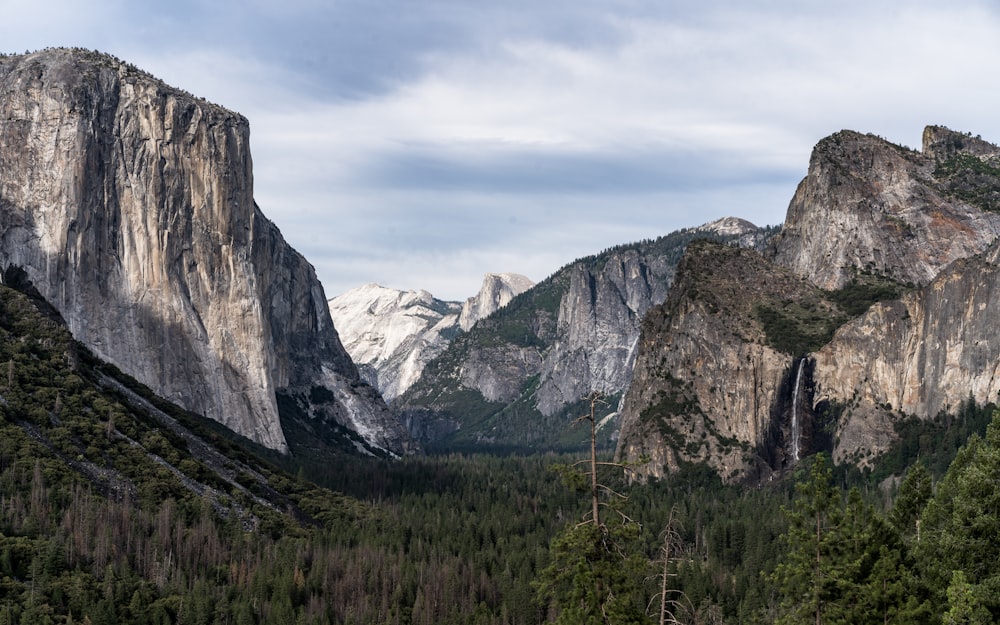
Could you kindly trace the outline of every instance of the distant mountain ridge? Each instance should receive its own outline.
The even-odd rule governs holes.
[[[415,383],[427,362],[442,352],[457,333],[470,329],[478,320],[491,314],[504,306],[515,296],[534,285],[527,277],[512,273],[486,274],[479,294],[468,298],[463,304],[436,299],[427,291],[402,291],[371,284],[352,289],[329,300],[331,315],[344,345],[367,382],[378,389],[386,400],[391,402]]]

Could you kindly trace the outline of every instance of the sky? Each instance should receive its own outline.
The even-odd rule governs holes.
[[[459,301],[476,293],[486,272],[517,272],[539,281],[571,261],[618,244],[651,238],[732,215],[763,225],[780,224],[817,141],[844,128],[873,134],[918,149],[924,126],[938,123],[1000,144],[1000,5],[996,0],[911,1],[901,0],[333,0],[87,0],[0,0],[0,51],[17,53],[58,46],[77,46],[114,54],[171,84],[242,114],[250,120],[255,199],[289,242],[313,264],[329,298],[368,282],[405,290],[426,289],[439,298]]]

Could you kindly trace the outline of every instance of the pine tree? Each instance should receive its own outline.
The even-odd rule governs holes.
[[[932,486],[930,473],[919,459],[908,470],[893,504],[889,517],[890,521],[903,538],[909,542],[919,541],[920,529],[920,516],[932,494]]]
[[[947,603],[954,618],[972,618],[986,609],[993,623],[1000,620],[1000,527],[1000,411],[996,411],[984,439],[974,434],[956,456],[921,516],[921,537],[915,548],[928,585],[939,592],[938,601]]]
[[[643,587],[648,565],[640,547],[640,526],[621,512],[617,505],[622,497],[598,481],[598,466],[612,464],[598,462],[596,450],[596,406],[604,399],[600,393],[593,392],[588,396],[590,412],[576,421],[590,424],[591,446],[588,472],[580,473],[564,467],[563,476],[570,485],[587,489],[590,495],[590,510],[582,522],[569,526],[554,538],[550,546],[550,563],[540,574],[536,587],[541,598],[555,609],[558,615],[554,625],[644,625],[652,622],[646,613],[646,600]],[[602,501],[602,493],[611,494],[611,501]],[[609,514],[602,517],[601,509],[609,507]]]
[[[839,494],[831,485],[831,471],[822,454],[817,454],[812,463],[808,480],[797,485],[797,497],[791,510],[786,510],[790,526],[785,537],[789,548],[786,560],[777,567],[774,578],[783,597],[782,616],[778,622],[789,625],[808,622],[823,623],[830,603],[837,598],[836,588],[838,579],[833,555],[838,547],[839,537],[835,530],[842,517]]]

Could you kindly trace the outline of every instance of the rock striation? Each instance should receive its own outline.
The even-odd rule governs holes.
[[[62,315],[75,338],[164,397],[215,420],[269,448],[288,451],[276,403],[279,393],[305,400],[313,387],[325,387],[340,400],[313,413],[317,418],[339,419],[374,449],[403,453],[406,435],[381,401],[366,391],[331,322],[323,290],[308,262],[288,245],[255,204],[247,119],[173,88],[113,57],[79,50],[55,49],[32,54],[0,58],[0,268],[22,274]]]

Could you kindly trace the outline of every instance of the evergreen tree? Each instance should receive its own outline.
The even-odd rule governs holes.
[[[840,495],[831,485],[831,470],[821,453],[813,459],[808,480],[797,485],[797,497],[791,510],[786,509],[790,527],[785,536],[788,547],[787,557],[776,569],[774,579],[783,598],[781,624],[814,622],[818,625],[824,622],[829,605],[837,598],[838,574],[836,570],[834,556],[839,538],[835,530],[841,520]]]
[[[983,439],[974,434],[957,455],[921,515],[921,538],[915,548],[929,586],[937,590],[939,602],[948,604],[947,614],[956,622],[978,622],[988,613],[990,622],[1000,622],[1000,487],[1000,411],[996,411]]]
[[[920,516],[932,494],[932,486],[930,473],[919,459],[907,471],[906,476],[900,487],[889,516],[889,520],[903,538],[909,542],[919,540]]]
[[[864,500],[856,488],[850,491],[845,499],[831,483],[831,470],[821,453],[813,461],[808,480],[797,485],[798,496],[792,509],[787,511],[789,528],[785,537],[789,549],[785,560],[777,567],[773,578],[783,599],[779,623],[857,624],[914,623],[926,617],[927,605],[922,599],[912,574],[905,546],[895,529]]]
[[[583,522],[565,528],[550,544],[550,564],[542,571],[536,586],[541,598],[557,611],[554,625],[640,625],[652,623],[646,612],[646,598],[643,587],[648,565],[642,550],[640,538],[641,527],[619,510],[620,496],[598,480],[598,466],[612,464],[598,462],[596,448],[596,406],[604,400],[599,392],[589,394],[590,412],[576,421],[590,423],[591,449],[588,472],[582,474],[564,466],[562,473],[568,483],[578,488],[586,488],[590,494],[590,511]],[[601,493],[611,494],[611,502],[602,501]],[[600,514],[603,507],[610,508],[608,516]]]

